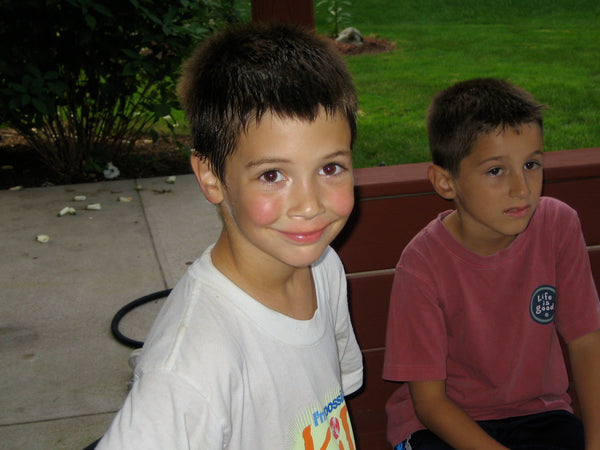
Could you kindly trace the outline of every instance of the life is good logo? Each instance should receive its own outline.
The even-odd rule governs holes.
[[[530,314],[534,321],[541,324],[546,324],[551,323],[554,319],[557,297],[556,290],[553,286],[547,285],[542,285],[535,289],[531,297],[530,304]]]

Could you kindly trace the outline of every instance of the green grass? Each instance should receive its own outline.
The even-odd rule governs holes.
[[[426,161],[429,157],[425,125],[426,110],[434,93],[457,81],[475,77],[495,77],[504,78],[527,89],[541,102],[548,106],[545,115],[545,144],[548,151],[596,146],[600,146],[600,34],[598,27],[600,4],[597,0],[524,1],[496,0],[481,2],[477,0],[462,1],[432,0],[354,0],[348,10],[352,15],[352,21],[342,26],[355,26],[366,36],[373,35],[393,41],[397,47],[395,51],[383,54],[346,57],[357,87],[361,112],[358,125],[359,136],[355,150],[355,167],[364,167]],[[323,11],[315,10],[316,30],[329,35],[331,27],[326,23]]]

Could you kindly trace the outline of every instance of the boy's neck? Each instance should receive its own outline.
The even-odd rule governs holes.
[[[517,236],[505,236],[494,239],[487,239],[483,237],[472,236],[464,227],[460,217],[460,212],[457,210],[454,211],[442,219],[443,224],[456,241],[469,250],[481,256],[489,256],[498,252],[506,248],[515,240]]]
[[[233,250],[224,230],[211,252],[211,259],[215,267],[248,295],[268,308],[295,319],[300,320],[307,320],[312,318],[317,308],[317,303],[311,267],[292,267],[281,262],[272,260],[256,261],[249,261],[243,252]]]

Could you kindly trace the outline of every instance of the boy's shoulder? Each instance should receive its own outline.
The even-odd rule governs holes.
[[[552,234],[561,233],[568,229],[579,227],[579,217],[577,211],[572,207],[561,200],[551,197],[544,196],[540,198],[536,211],[532,218],[529,226],[525,233],[530,239],[542,231],[546,234]]]
[[[576,214],[576,211],[571,206],[559,199],[552,197],[546,196],[542,196],[539,201],[537,211],[541,211],[547,214],[552,214],[569,215]]]
[[[443,223],[443,219],[450,214],[453,210],[447,210],[440,213],[421,229],[419,231],[409,242],[405,247],[402,253],[402,255],[414,253],[419,254],[439,251],[439,244],[449,240],[451,236]]]
[[[191,265],[175,286],[160,311],[146,339],[142,356],[146,353],[154,359],[154,364],[162,365],[167,361],[174,361],[175,356],[188,344],[202,344],[203,352],[207,354],[230,347],[235,349],[235,340],[228,345],[225,341],[232,334],[223,333],[223,329],[229,329],[235,319],[234,303],[229,299],[236,291],[235,286],[212,265],[210,252],[212,245]]]

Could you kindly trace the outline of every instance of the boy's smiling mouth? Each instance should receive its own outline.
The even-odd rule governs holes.
[[[327,226],[317,230],[307,231],[295,231],[291,232],[281,231],[280,233],[284,235],[287,238],[295,242],[299,243],[308,244],[313,243],[318,241],[324,233],[327,228]]]

